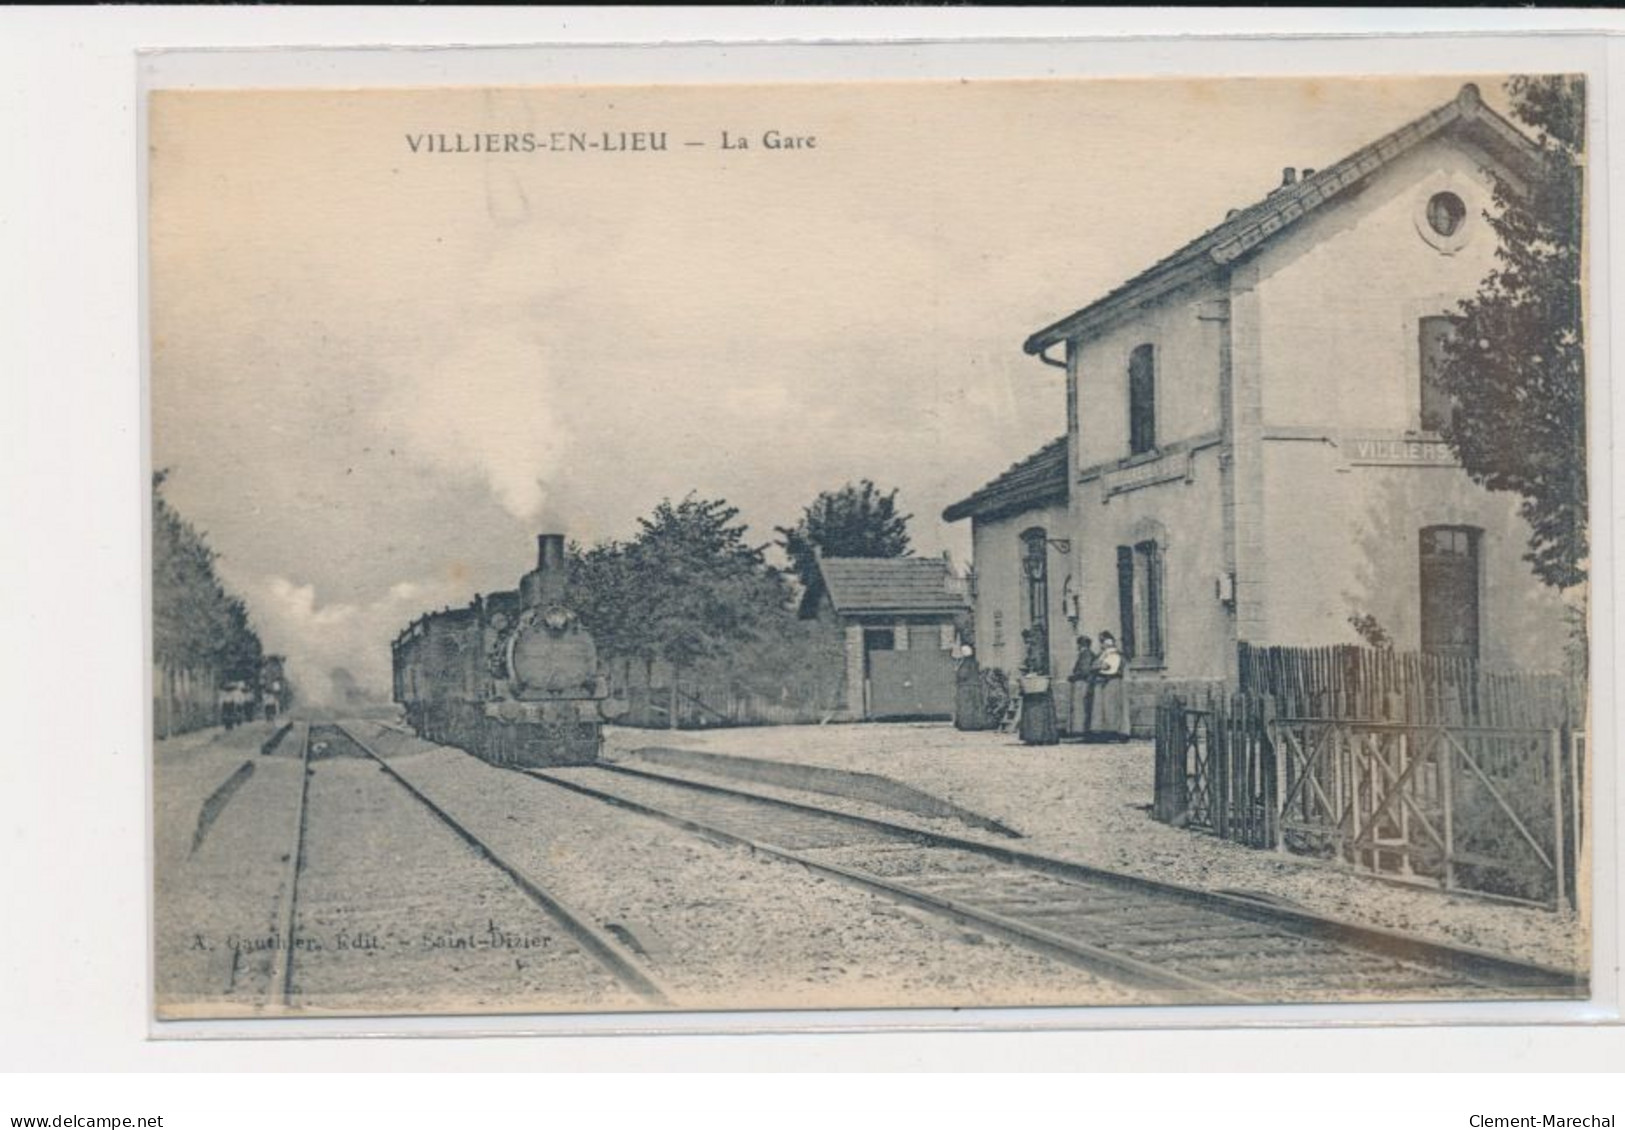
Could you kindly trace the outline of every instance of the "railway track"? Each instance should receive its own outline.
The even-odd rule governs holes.
[[[1090,970],[1143,988],[1174,1004],[1572,998],[1586,995],[1586,979],[1574,973],[1332,919],[1253,898],[1195,890],[723,786],[622,766],[523,771],[533,778],[678,826],[715,841],[742,846],[890,896]]]
[[[528,960],[544,960],[564,982],[594,986],[605,998],[620,997],[652,1007],[671,1007],[667,992],[632,954],[548,892],[538,881],[505,859],[392,768],[367,742],[341,724],[310,725],[304,735],[300,792],[275,936],[282,940],[274,953],[266,1003],[271,1011],[289,1012],[324,1003],[323,983],[345,984],[345,977],[324,977],[323,965],[350,958],[371,976],[395,979],[404,971],[409,978],[424,948],[438,961],[437,947],[467,947],[470,952],[513,946],[518,969]],[[378,858],[357,858],[337,838],[336,817],[350,816],[342,806],[368,804],[401,808],[405,810],[372,822],[364,836],[377,836],[380,825],[412,844],[452,839],[424,832],[435,824],[462,842],[470,852],[447,852],[436,843],[428,852],[443,870],[396,882],[394,892],[368,891],[368,903],[409,922],[423,918],[421,907],[441,886],[454,885],[463,896],[491,890],[492,901],[523,902],[524,920],[518,930],[501,930],[491,921],[491,938],[462,931],[381,940],[377,930],[347,928],[336,953],[331,927],[334,917],[347,922],[356,912],[354,896],[356,869],[402,864],[397,851],[381,850]],[[378,774],[338,773],[339,759],[369,761]],[[428,814],[433,824],[406,828],[414,810]],[[328,797],[323,787],[341,790],[344,795]],[[392,783],[381,791],[376,784],[382,777]],[[384,847],[375,840],[363,846]]]

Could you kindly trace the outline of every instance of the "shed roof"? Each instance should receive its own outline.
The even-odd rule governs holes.
[[[966,596],[950,587],[954,579],[946,561],[940,558],[818,558],[825,587],[838,614],[896,613],[901,614],[954,614],[968,607]]]
[[[967,517],[993,517],[1067,500],[1067,436],[1061,436],[1047,444],[1034,454],[1014,464],[1002,474],[967,497],[949,506],[943,513],[944,521],[954,522]]]
[[[1088,332],[1136,306],[1238,259],[1435,135],[1454,127],[1505,161],[1529,163],[1536,148],[1518,129],[1483,103],[1477,87],[1469,83],[1449,102],[1294,184],[1277,188],[1260,201],[1231,214],[1220,223],[1091,304],[1031,335],[1024,344],[1025,351],[1033,355],[1069,338]]]

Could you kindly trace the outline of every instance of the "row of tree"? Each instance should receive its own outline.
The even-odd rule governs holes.
[[[216,572],[216,555],[200,533],[173,509],[161,492],[168,472],[159,470],[152,478],[152,614],[154,661],[173,670],[210,671],[217,682],[257,682],[265,656],[261,641],[253,629],[245,604],[227,591]]]
[[[687,498],[659,503],[631,540],[570,547],[571,600],[606,660],[641,665],[646,686],[657,663],[668,666],[673,688],[680,673],[706,671],[765,694],[781,694],[788,685],[826,677],[813,660],[828,647],[812,617],[821,593],[817,555],[841,557],[899,557],[909,555],[908,515],[899,513],[895,491],[885,492],[866,480],[818,495],[794,526],[775,528],[789,565],[783,571],[767,562],[766,545],[752,543],[737,509],[722,499]]]

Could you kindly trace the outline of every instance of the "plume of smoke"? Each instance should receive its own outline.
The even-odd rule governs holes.
[[[389,699],[391,681],[389,642],[411,618],[428,609],[465,602],[469,595],[457,582],[398,582],[370,601],[321,603],[315,585],[298,584],[283,576],[234,578],[250,605],[253,620],[268,651],[286,656],[288,674],[302,703],[314,706],[343,707],[342,690],[333,683],[333,672],[343,670],[353,676],[354,684],[382,700]]]
[[[549,379],[542,337],[517,314],[465,318],[437,364],[396,390],[384,404],[385,425],[402,436],[409,452],[450,473],[480,475],[506,511],[529,524],[540,516],[547,501],[548,485],[561,467],[569,438],[559,415],[555,382]]]

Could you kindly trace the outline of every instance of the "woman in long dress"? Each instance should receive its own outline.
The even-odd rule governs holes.
[[[1100,636],[1100,651],[1094,665],[1096,735],[1103,740],[1127,741],[1130,734],[1124,679],[1124,658],[1112,633],[1103,631]]]
[[[956,664],[955,678],[956,688],[954,722],[956,728],[963,731],[979,731],[993,728],[994,722],[990,719],[981,671],[972,647],[965,645],[960,650]]]
[[[1023,632],[1023,637],[1026,644],[1026,656],[1021,684],[1022,706],[1019,732],[1022,743],[1034,745],[1054,745],[1059,743],[1059,734],[1050,680],[1048,676],[1047,649],[1044,631],[1036,626]]]

